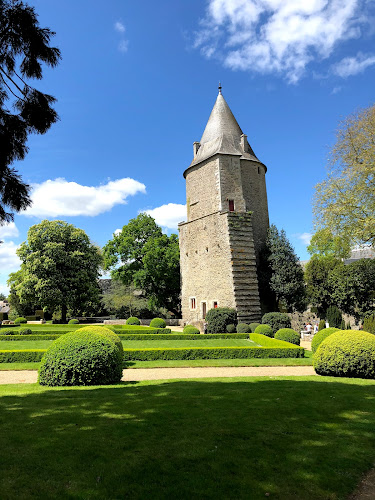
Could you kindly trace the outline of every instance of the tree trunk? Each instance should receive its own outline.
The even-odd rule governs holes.
[[[61,317],[62,323],[66,323],[67,309],[67,308],[66,304],[62,304],[61,309]]]

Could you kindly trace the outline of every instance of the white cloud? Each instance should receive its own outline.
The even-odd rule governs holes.
[[[340,42],[360,37],[361,29],[365,24],[365,17],[360,10],[360,0],[209,0],[205,18],[201,21],[199,30],[196,34],[194,46],[200,49],[205,57],[219,57],[225,66],[235,70],[245,70],[263,74],[276,73],[280,74],[293,84],[303,76],[308,64],[313,61],[319,61],[329,57]]]
[[[125,37],[126,28],[124,24],[120,21],[116,21],[114,25],[114,29],[120,34],[120,40],[118,44],[118,50],[122,53],[123,53],[127,52],[128,48],[129,42]]]
[[[297,234],[296,237],[303,242],[306,246],[309,245],[312,237],[312,233],[305,232],[301,234]]]
[[[169,203],[153,209],[143,211],[154,218],[157,224],[165,228],[172,229],[176,229],[179,222],[186,220],[186,205],[171,203]]]
[[[368,67],[375,65],[375,55],[366,55],[359,52],[356,57],[347,57],[343,59],[332,68],[334,73],[341,77],[345,78],[351,76],[364,72]]]
[[[115,230],[113,234],[117,236],[118,235],[122,232],[122,229],[119,228]]]
[[[6,294],[9,292],[9,288],[7,287],[6,282],[9,276],[9,273],[17,271],[20,267],[21,263],[20,260],[16,254],[16,251],[18,247],[13,241],[1,243],[0,246],[0,292]]]
[[[125,33],[126,30],[124,24],[120,21],[116,21],[114,25],[114,29],[120,33]]]
[[[19,231],[14,222],[11,222],[11,223],[0,226],[0,240],[8,238],[18,237],[19,235]]]
[[[127,52],[129,43],[128,40],[121,40],[118,45],[118,47],[119,51],[123,53]]]
[[[69,182],[61,177],[54,180],[48,180],[40,184],[36,184],[32,186],[32,206],[22,213],[23,215],[41,217],[74,216],[94,216],[111,210],[115,205],[127,203],[127,198],[138,193],[145,193],[146,189],[145,185],[131,178],[124,178],[113,181],[109,181],[107,184],[98,186],[87,186],[81,185],[75,182]]]

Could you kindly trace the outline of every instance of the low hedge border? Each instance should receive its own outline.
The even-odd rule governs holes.
[[[169,334],[165,335],[157,334],[156,335],[150,334],[126,334],[120,333],[119,336],[122,340],[178,340],[204,340],[227,339],[248,339],[250,335],[246,334],[212,334],[208,335],[192,334]]]
[[[162,360],[176,360],[199,359],[214,359],[255,358],[300,358],[304,357],[304,348],[286,347],[281,348],[275,347],[218,347],[214,348],[206,347],[197,348],[193,347],[191,348],[155,348],[133,349],[124,349],[124,360],[128,361],[135,360],[143,361]]]
[[[296,349],[302,351],[304,354],[304,349],[301,347],[291,343],[266,336],[262,334],[250,333],[249,338],[253,341],[263,347],[286,348]],[[298,357],[304,357],[303,355],[301,356],[295,356]]]
[[[171,335],[171,329],[166,328],[162,329],[154,328],[150,328],[146,330],[141,330],[133,328],[129,328],[123,329],[119,328],[115,328],[111,330],[118,334],[122,334],[126,335],[135,334],[147,336],[148,335]],[[61,335],[79,330],[77,329],[68,330],[62,329],[33,329],[31,326],[32,335],[38,335],[42,336],[51,335]],[[2,336],[0,330],[0,339],[4,338],[7,336]],[[15,331],[13,336],[17,336],[17,331]],[[82,324],[79,328],[83,328]]]
[[[25,362],[37,362],[41,360],[43,356],[47,349],[34,349],[32,350],[0,350],[0,363]]]
[[[33,341],[42,340],[40,341],[49,340],[54,340],[58,338],[62,335],[64,335],[65,334],[47,335],[49,334],[42,335],[44,334],[38,335],[31,334],[29,335],[19,335],[1,336],[0,334],[0,341]]]

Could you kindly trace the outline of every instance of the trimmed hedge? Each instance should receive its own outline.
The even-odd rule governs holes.
[[[198,335],[200,334],[200,330],[193,326],[189,325],[184,327],[183,332],[185,334],[194,335]]]
[[[166,323],[164,319],[160,318],[155,318],[151,320],[150,325],[151,328],[164,328],[166,327]]]
[[[25,362],[39,362],[42,358],[46,351],[45,349],[37,349],[27,350],[0,350],[0,363]]]
[[[21,328],[18,332],[19,335],[30,335],[32,334],[32,330],[29,328]]]
[[[50,340],[54,340],[65,334],[51,335],[36,335],[32,334],[24,336],[20,335],[15,335],[0,337],[1,342],[4,341],[30,341],[43,340],[41,341]]]
[[[254,341],[254,342],[263,347],[291,348],[299,352],[300,354],[293,357],[304,357],[304,348],[301,347],[282,340],[271,338],[262,334],[255,333],[251,333],[249,336],[250,340]]]
[[[122,360],[123,358],[123,346],[120,337],[114,332],[112,330],[102,326],[88,326],[80,329],[75,332],[77,333],[86,332],[91,334],[98,334],[102,335],[110,340],[114,342],[118,349]]]
[[[68,325],[77,324],[79,324],[79,320],[77,319],[71,319],[68,321]]]
[[[109,331],[99,333],[86,331],[82,329],[62,336],[51,345],[43,356],[39,370],[38,380],[41,385],[52,386],[102,385],[120,382],[122,375],[122,358],[119,350],[115,342],[106,336],[113,333]]]
[[[250,326],[248,324],[242,323],[238,323],[238,324],[236,329],[237,333],[250,333],[251,331]]]
[[[271,326],[273,333],[275,333],[279,330],[285,328],[291,328],[291,321],[289,317],[286,313],[276,312],[271,312],[263,315],[262,320],[262,324],[267,324]]]
[[[128,361],[133,360],[147,361],[156,360],[175,360],[198,359],[232,359],[237,358],[241,359],[250,358],[298,358],[304,356],[304,350],[286,343],[288,347],[222,347],[211,348],[207,347],[193,348],[164,348],[124,349],[124,359]]]
[[[314,336],[312,340],[311,347],[312,352],[315,353],[319,346],[326,338],[339,330],[339,329],[332,327],[328,327],[330,328],[325,328],[317,332]]]
[[[12,336],[16,333],[18,333],[11,329],[3,329],[5,330],[1,330],[0,333],[1,336]]]
[[[252,333],[254,333],[256,328],[261,324],[259,323],[250,323],[250,326],[249,324]]]
[[[234,324],[230,324],[226,326],[226,329],[227,333],[236,333],[236,325]]]
[[[300,344],[300,334],[299,334],[292,329],[290,328],[284,328],[277,331],[274,338],[280,340],[286,341],[299,346]]]
[[[375,379],[375,336],[371,333],[355,330],[339,330],[332,334],[322,342],[313,357],[313,365],[317,374],[328,376],[365,378]]]
[[[27,323],[27,319],[23,317],[19,317],[15,319],[14,323],[17,324],[25,324]]]
[[[213,308],[208,311],[206,315],[207,329],[207,333],[212,334],[226,332],[227,325],[237,323],[237,313],[235,309],[223,307]]]
[[[151,335],[133,334],[129,335],[125,334],[117,334],[123,340],[184,340],[204,340],[227,339],[248,339],[250,335],[246,334],[212,334],[205,336],[193,334],[175,333],[177,334],[159,335]]]
[[[273,331],[270,325],[266,324],[262,324],[258,326],[257,326],[254,332],[255,333],[257,333],[268,336],[269,337],[273,337],[274,335]]]
[[[126,321],[126,325],[140,325],[140,320],[136,317],[129,317]]]
[[[170,328],[155,328],[141,327],[140,329],[135,327],[125,328],[124,329],[120,328],[113,327],[113,325],[106,325],[101,327],[107,328],[114,332],[118,334],[122,333],[127,334],[161,334],[163,335],[172,333]],[[35,329],[31,327],[32,335],[38,335],[42,336],[47,335],[63,335],[69,333],[74,332],[84,327],[80,325],[79,328],[75,328],[71,330],[60,329],[56,328],[39,329]],[[12,330],[6,335],[19,335],[19,330]],[[5,330],[0,330],[0,338],[2,334],[3,335]]]

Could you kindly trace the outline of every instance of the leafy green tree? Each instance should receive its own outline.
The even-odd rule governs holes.
[[[164,307],[178,316],[180,312],[180,282],[178,237],[173,234],[169,237],[162,234],[162,230],[149,215],[141,213],[121,229],[123,230],[104,246],[104,268],[111,271],[112,279],[117,279],[127,286],[131,285],[142,290],[147,298],[151,308]]]
[[[277,301],[281,304],[287,307],[288,311],[304,311],[306,304],[306,296],[303,271],[293,248],[287,238],[284,230],[278,231],[275,225],[271,225],[268,232],[267,246],[269,251],[268,261],[272,274],[270,280],[270,285],[271,289],[276,296]]]
[[[314,210],[316,229],[329,228],[333,235],[343,237],[354,243],[361,244],[366,243],[375,246],[375,104],[350,116],[342,122],[337,132],[337,140],[330,153],[329,159],[328,178],[315,187]]]
[[[0,293],[0,301],[5,301],[6,300],[6,296],[2,293]]]
[[[321,256],[314,254],[305,267],[305,274],[306,290],[309,303],[317,308],[320,317],[324,317],[326,311],[328,307],[335,304],[332,295],[332,290],[329,278],[330,272],[337,267],[344,268],[344,264],[338,259],[333,256]]]
[[[337,266],[329,274],[328,281],[328,285],[332,291],[332,301],[342,312],[353,315],[359,319],[364,317],[365,313],[374,310],[375,292],[375,259],[361,259],[350,264]]]
[[[52,106],[55,101],[53,97],[30,86],[28,79],[42,79],[42,63],[52,67],[58,64],[60,57],[59,49],[49,46],[50,39],[56,34],[49,29],[40,27],[35,9],[18,0],[0,0],[0,159],[0,223],[13,220],[13,214],[7,211],[7,207],[13,211],[19,211],[28,207],[31,203],[29,192],[29,186],[23,182],[15,169],[11,166],[15,161],[24,159],[28,151],[27,142],[28,135],[32,133],[44,134],[59,117]]]
[[[111,314],[113,314],[120,318],[127,318],[130,316],[138,316],[140,313],[142,317],[149,317],[150,315],[147,310],[147,301],[144,297],[140,297],[133,285],[126,286],[118,280],[111,280],[110,288],[102,296],[102,303],[105,309]],[[155,317],[155,314],[150,316]]]
[[[92,308],[94,304],[98,304],[100,290],[97,282],[102,261],[102,257],[99,249],[91,243],[85,232],[63,221],[51,221],[45,220],[38,224],[33,226],[29,229],[27,242],[22,243],[17,253],[21,260],[21,281],[14,287],[21,304],[30,303],[33,298],[43,307],[48,308],[52,312],[60,309],[62,321],[65,322],[68,308],[74,311],[83,310]]]
[[[351,250],[350,241],[347,237],[343,237],[339,235],[334,235],[329,228],[323,228],[316,232],[312,237],[309,245],[307,249],[311,256],[333,257],[343,259],[349,257]]]
[[[21,284],[24,279],[24,271],[21,269],[16,272],[9,274],[9,277],[7,283],[10,288],[10,291],[8,299],[10,306],[12,316],[17,317],[23,317],[33,315],[40,306],[35,300],[35,296],[31,294],[22,304],[19,296],[17,293],[17,287]]]

